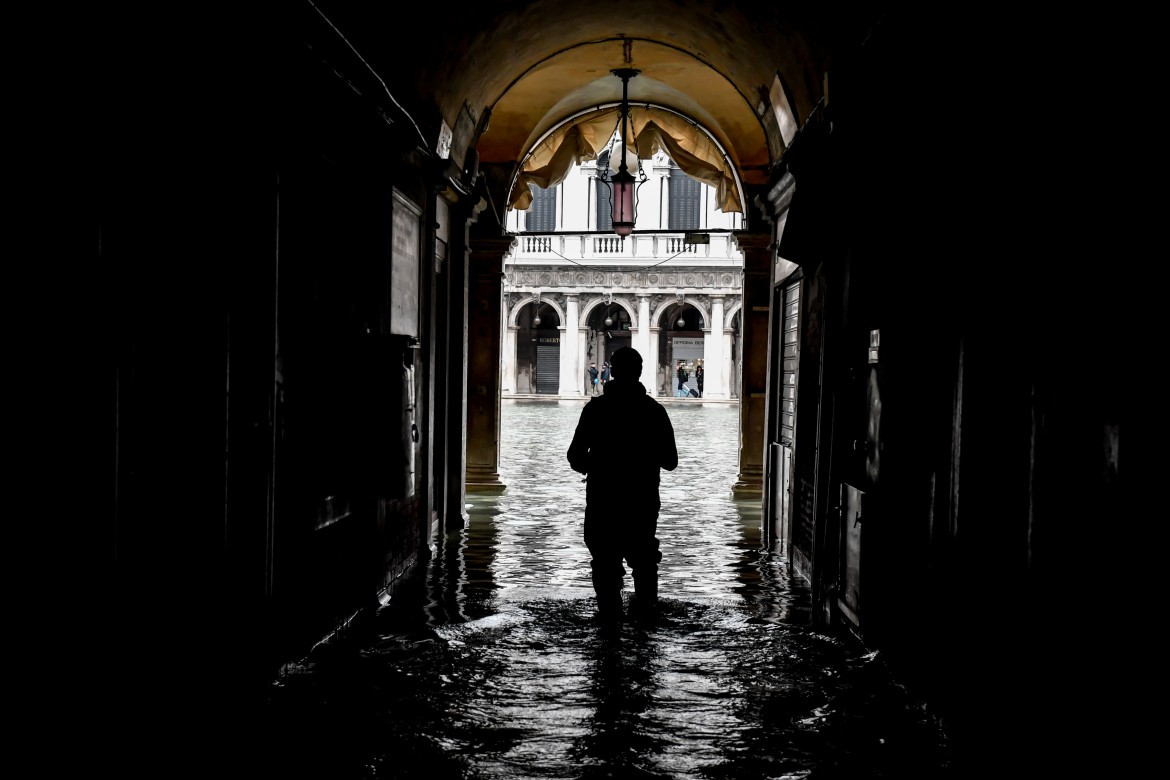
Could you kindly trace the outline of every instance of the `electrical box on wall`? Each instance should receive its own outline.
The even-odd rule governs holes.
[[[880,330],[875,329],[870,331],[868,354],[868,364],[877,364],[879,361],[880,335]]]

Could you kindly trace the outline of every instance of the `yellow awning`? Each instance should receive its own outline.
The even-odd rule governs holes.
[[[688,120],[672,112],[651,107],[631,107],[627,127],[627,145],[635,150],[640,160],[650,159],[660,150],[665,151],[682,171],[717,190],[716,206],[723,213],[742,213],[743,207],[730,163],[707,133]],[[510,195],[509,204],[515,210],[528,210],[532,200],[530,183],[546,189],[564,180],[573,166],[593,160],[606,148],[617,128],[619,109],[612,107],[582,116],[558,128],[536,146],[524,164]]]

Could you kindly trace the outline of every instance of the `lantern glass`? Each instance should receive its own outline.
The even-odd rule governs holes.
[[[635,178],[626,171],[620,171],[612,177],[613,195],[612,223],[614,232],[620,236],[628,236],[633,230],[635,218],[634,205]]]

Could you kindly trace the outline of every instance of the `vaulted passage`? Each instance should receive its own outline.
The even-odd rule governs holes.
[[[448,7],[299,0],[245,8],[227,4],[72,9],[36,63],[63,62],[69,75],[45,89],[65,164],[40,178],[55,203],[28,267],[45,275],[17,292],[66,291],[38,307],[49,338],[36,345],[56,368],[31,379],[68,392],[57,459],[37,517],[53,603],[77,606],[57,647],[87,646],[77,719],[92,726],[76,752],[108,770],[154,735],[152,758],[216,766],[239,745],[265,755],[254,725],[284,669],[315,661],[383,617],[414,578],[458,560],[477,502],[503,502],[526,473],[504,458],[503,409],[521,396],[578,409],[591,398],[588,369],[628,343],[643,355],[648,390],[680,414],[734,411],[733,475],[712,502],[750,508],[762,569],[800,590],[799,628],[881,664],[954,738],[964,770],[1097,768],[1097,755],[1064,751],[1064,745],[1109,746],[1109,726],[1079,713],[1120,709],[1088,670],[1099,649],[1084,622],[1123,617],[1102,598],[1115,584],[1085,584],[1085,565],[1131,551],[1119,517],[1120,301],[1087,270],[1119,262],[1116,197],[1081,203],[1115,122],[1087,115],[1113,88],[1081,37],[1018,8],[920,12],[904,3],[517,2]],[[587,643],[594,602],[587,591],[528,615]],[[704,399],[673,398],[678,363],[705,369]],[[761,635],[759,667],[794,673],[801,660]],[[642,185],[628,236],[621,220],[621,164]],[[643,642],[618,674],[634,682],[654,661]],[[773,717],[757,719],[762,741],[797,738]],[[542,562],[529,559],[515,581],[493,570],[500,588],[532,581]],[[631,123],[624,155],[612,139],[623,104]],[[295,715],[277,729],[282,739],[314,736]],[[684,624],[706,620],[682,597]],[[697,532],[706,515],[674,518]]]

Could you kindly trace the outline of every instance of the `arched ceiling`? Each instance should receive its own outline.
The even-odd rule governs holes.
[[[549,130],[569,116],[589,108],[610,104],[621,97],[622,81],[600,66],[612,61],[615,68],[630,67],[642,72],[628,83],[630,103],[648,102],[680,112],[707,128],[731,154],[741,167],[762,168],[768,164],[768,148],[764,126],[747,100],[720,73],[686,53],[654,41],[639,39],[610,39],[602,42],[582,44],[556,55],[529,70],[502,95],[492,108],[489,131],[480,138],[477,148],[482,160],[495,162],[515,159]]]
[[[425,117],[428,109],[455,131],[451,154],[459,160],[469,147],[478,151],[480,164],[514,168],[543,134],[573,115],[621,99],[622,83],[610,71],[630,67],[642,72],[628,84],[631,103],[645,102],[675,110],[702,125],[725,147],[746,183],[765,183],[784,146],[767,96],[779,75],[797,122],[803,122],[822,98],[824,80],[836,42],[856,44],[886,3],[778,2],[671,0],[568,2],[561,0],[482,0],[477,5],[413,10],[414,19],[406,19],[387,2],[350,5],[339,0],[319,0],[314,4],[335,19],[346,36],[357,41],[379,71],[392,74],[398,91],[407,86],[416,94],[404,99]]]

